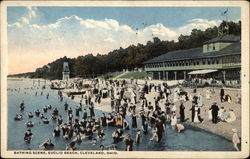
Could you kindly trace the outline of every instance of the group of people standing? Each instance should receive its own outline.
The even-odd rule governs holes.
[[[139,85],[135,79],[130,81],[120,80],[115,81],[111,80],[106,80],[94,79],[92,82],[91,87],[87,89],[85,94],[81,96],[79,104],[72,109],[66,101],[64,104],[64,111],[67,112],[67,118],[62,117],[57,108],[49,108],[53,111],[51,119],[57,122],[56,126],[52,133],[54,137],[61,137],[65,140],[70,140],[70,143],[66,146],[66,150],[73,150],[77,149],[77,144],[79,144],[84,140],[91,140],[91,144],[94,145],[98,142],[103,140],[107,137],[111,137],[114,145],[120,142],[124,142],[125,147],[124,150],[132,152],[134,144],[140,144],[144,137],[145,136],[150,135],[149,141],[161,142],[168,124],[173,130],[180,132],[184,130],[185,128],[183,123],[189,120],[195,123],[201,123],[205,120],[201,117],[203,106],[204,106],[202,94],[195,89],[193,91],[193,95],[187,93],[184,89],[179,86],[170,87],[167,83],[155,84],[146,81],[144,84]],[[215,101],[209,109],[209,118],[215,125],[219,120],[223,122],[223,113]],[[104,99],[110,99],[110,108],[111,112],[101,114],[97,116],[95,110],[95,104],[101,104]],[[46,149],[55,145],[48,139],[40,145],[40,148]],[[30,142],[33,134],[29,128],[25,134],[24,140]],[[226,101],[224,89],[220,91],[221,102],[227,101],[232,98],[228,96]],[[115,149],[116,146],[105,147],[104,145],[100,145],[100,150],[109,149]],[[111,128],[115,128],[115,131],[109,136],[111,134],[105,134],[105,130]],[[192,104],[190,109],[186,109],[186,102],[192,100]],[[234,121],[235,115],[231,114],[231,120],[225,117],[224,121]],[[191,111],[191,120],[186,117],[187,110]],[[20,105],[20,110],[24,111],[24,101]],[[128,133],[131,129],[136,132],[134,136]],[[210,99],[211,97],[211,91],[209,90],[206,97]],[[62,99],[61,90],[58,94],[60,99]],[[41,114],[37,116],[41,118]]]

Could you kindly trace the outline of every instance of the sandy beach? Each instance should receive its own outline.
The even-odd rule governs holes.
[[[197,88],[197,92],[201,92],[203,105],[201,108],[201,117],[204,119],[202,123],[193,123],[191,120],[191,112],[190,110],[192,105],[192,101],[191,100],[187,101],[184,102],[185,110],[185,116],[186,120],[185,124],[188,124],[192,126],[197,127],[216,134],[224,137],[229,140],[231,140],[233,134],[232,129],[234,128],[238,130],[238,133],[240,136],[241,132],[241,104],[236,103],[236,95],[241,93],[240,89],[237,89],[225,88],[225,94],[229,94],[232,98],[232,102],[230,103],[226,102],[222,102],[221,103],[219,93],[220,95],[220,88],[214,87],[213,88],[209,87],[204,87],[206,88]],[[231,123],[223,122],[218,122],[217,124],[213,124],[212,122],[208,120],[208,111],[213,102],[217,102],[217,104],[219,108],[224,107],[228,113],[229,109],[233,109],[236,116],[236,120]],[[106,112],[110,112],[112,111],[110,106],[111,102],[110,98],[104,98],[106,99],[102,99],[100,104],[96,103],[93,105],[95,105],[95,109],[100,110]],[[152,99],[160,93],[154,91],[154,89],[152,89],[152,91],[148,94],[146,94],[146,98],[149,100],[147,101],[153,103],[154,99]],[[185,91],[188,92],[188,96],[192,96],[195,95],[192,88],[184,87],[181,88]],[[206,90],[208,89],[214,89],[215,93],[211,94],[211,98],[209,99],[206,98]],[[179,116],[180,118],[179,111],[180,101],[178,101],[174,103],[176,105],[178,122],[179,122]],[[183,81],[167,81],[168,84],[170,86],[177,84],[178,82],[180,83]],[[81,96],[77,95],[79,96],[75,96],[74,101],[79,102],[80,102],[81,98]],[[165,110],[164,101],[161,101],[160,104],[159,104],[162,110]],[[140,105],[140,101],[138,101],[136,105],[137,105],[137,112],[139,112]],[[166,82],[166,81],[162,81],[156,80],[158,81],[151,81],[151,83],[159,83]],[[174,88],[171,89],[172,94],[170,95],[170,99],[173,99],[173,96]],[[142,80],[138,80],[138,85],[142,84],[145,82]],[[127,93],[129,92],[125,92],[125,94]]]

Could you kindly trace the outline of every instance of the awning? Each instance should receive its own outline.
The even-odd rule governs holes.
[[[219,70],[195,70],[197,71],[192,71],[188,73],[189,75],[196,74],[205,74],[215,72]]]

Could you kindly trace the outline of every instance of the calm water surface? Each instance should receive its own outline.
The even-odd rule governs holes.
[[[17,89],[17,91],[8,91],[8,150],[39,150],[39,146],[45,139],[50,138],[55,145],[54,150],[65,150],[66,145],[71,141],[66,140],[61,137],[57,138],[53,138],[52,132],[56,125],[56,122],[52,120],[49,124],[43,124],[40,118],[35,116],[34,111],[38,109],[42,112],[42,108],[46,105],[52,104],[52,110],[48,110],[48,113],[43,113],[45,117],[50,118],[53,110],[56,106],[66,123],[66,112],[64,110],[64,103],[66,101],[73,110],[73,114],[75,114],[74,109],[78,103],[74,102],[67,98],[64,98],[62,103],[59,98],[56,90],[51,90],[48,86],[49,82],[46,83],[46,89],[40,89],[45,83],[44,81],[40,82],[40,87],[37,80],[34,84],[32,80],[12,80],[8,79],[8,89]],[[148,141],[152,134],[146,135],[142,135],[140,144],[138,145],[134,144],[133,149],[141,151],[150,150],[154,151],[171,150],[202,151],[235,151],[231,142],[221,137],[211,133],[194,129],[187,129],[181,133],[174,131],[168,127],[164,134],[161,142],[157,143],[153,141]],[[112,143],[112,139],[111,135],[115,128],[106,128],[104,129],[106,136],[103,141],[98,141],[95,146],[91,146],[91,140],[84,139],[80,145],[76,145],[78,150],[98,150],[101,144],[108,148]],[[24,134],[27,129],[24,123],[29,120],[34,121],[34,127],[30,128],[33,134],[33,138],[30,144],[28,144],[23,140]],[[14,116],[17,114],[21,114],[24,116],[24,120],[20,121],[14,121]],[[22,100],[24,100],[25,106],[25,111],[21,112],[19,110],[19,105]],[[121,142],[117,144],[117,150],[124,150],[125,144]],[[135,138],[136,130],[129,130],[124,133],[130,133],[134,139]],[[34,115],[33,119],[28,118],[27,113],[31,111]],[[101,111],[95,110],[96,116],[100,115]],[[129,123],[131,123],[130,117],[126,117]],[[49,93],[49,99],[46,99],[46,94]],[[44,95],[40,95],[42,91]],[[38,95],[35,96],[36,91]],[[34,89],[31,89],[32,85]],[[140,127],[140,122],[138,126]],[[19,87],[20,91],[18,92]]]

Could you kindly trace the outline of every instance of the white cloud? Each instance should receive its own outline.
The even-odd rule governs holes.
[[[14,27],[21,28],[23,26],[18,22],[16,22],[12,24],[8,24],[8,27]]]
[[[28,15],[29,19],[30,19],[37,16],[36,11],[38,10],[36,9],[38,8],[29,6],[27,7],[28,11]]]
[[[31,23],[28,21],[30,20],[24,17],[21,17],[20,19],[22,23],[27,24]]]
[[[154,24],[138,30],[134,30],[130,26],[119,24],[118,20],[110,19],[97,20],[89,19],[83,19],[73,14],[72,16],[60,18],[54,23],[44,25],[32,24],[29,18],[23,16],[19,21],[12,24],[8,24],[9,53],[12,54],[29,52],[31,55],[32,51],[35,55],[39,55],[39,59],[35,60],[42,60],[40,56],[46,56],[46,58],[51,56],[55,59],[66,55],[70,57],[74,57],[92,52],[95,56],[97,53],[104,54],[121,47],[125,48],[132,44],[138,45],[138,43],[145,44],[156,36],[162,40],[177,40],[180,34],[188,35],[195,28],[203,30],[209,27],[219,25],[221,21],[217,20],[197,19],[192,19],[185,25],[178,28],[169,28],[161,24]],[[34,17],[38,15],[32,12],[33,9],[28,9],[31,11],[29,17]]]
[[[109,37],[109,38],[104,39],[105,42],[111,42],[112,43],[116,41],[114,40],[113,39]]]
[[[62,54],[70,52],[72,56],[87,53],[91,53],[95,54],[99,53],[103,54],[118,48],[121,47],[127,47],[132,44],[138,44],[136,43],[146,44],[146,42],[152,40],[153,37],[157,37],[163,40],[177,40],[180,34],[188,35],[195,28],[203,30],[209,27],[212,27],[219,24],[221,21],[217,20],[197,19],[192,19],[185,25],[178,28],[171,29],[161,24],[154,24],[138,30],[133,30],[129,25],[121,25],[117,20],[111,19],[98,20],[88,19],[83,19],[73,14],[72,16],[61,18],[54,23],[48,24],[46,25],[30,24],[29,19],[24,17],[20,18],[22,23],[17,22],[9,25],[9,39],[15,44],[22,44],[26,50],[27,48],[34,49],[37,53],[39,49],[41,53],[45,52],[47,53],[52,52]],[[33,13],[30,15],[34,16],[37,15]],[[33,7],[28,9],[32,11]],[[103,45],[104,41],[106,45]]]
[[[191,33],[192,29],[199,29],[203,31],[208,28],[211,27],[217,26],[223,21],[219,20],[210,20],[198,18],[197,19],[193,19],[188,21],[189,23],[186,25],[181,27],[176,30],[179,34],[188,35]]]

